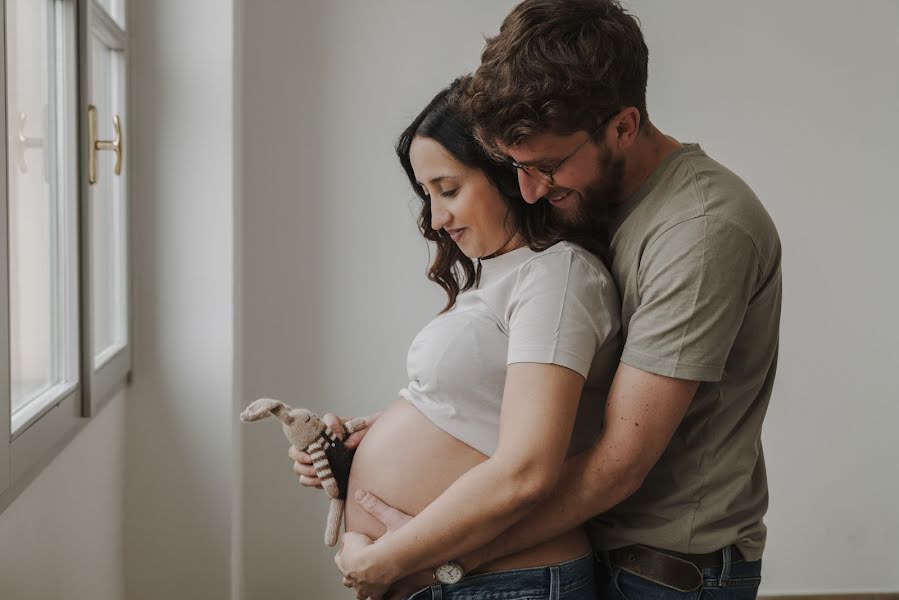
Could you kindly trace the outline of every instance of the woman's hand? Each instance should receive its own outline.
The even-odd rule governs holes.
[[[365,418],[365,425],[345,439],[346,432],[342,424],[349,419],[341,419],[333,413],[327,413],[321,419],[343,442],[346,448],[355,450],[371,426],[381,414],[380,412]],[[289,457],[294,460],[293,470],[299,477],[301,485],[308,487],[322,488],[322,484],[312,463],[311,455],[291,445],[288,452]]]

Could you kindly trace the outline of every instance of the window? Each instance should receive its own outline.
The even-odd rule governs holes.
[[[6,28],[7,46],[7,128],[13,132],[7,167],[8,249],[12,436],[19,433],[49,408],[75,389],[78,383],[77,225],[77,172],[75,58],[72,15],[67,15],[63,3],[8,0]]]
[[[0,416],[0,508],[4,507],[29,480],[126,379],[130,369],[127,173],[122,129],[125,117],[127,37],[123,28],[125,9],[124,0],[77,3],[73,0],[3,0],[4,25],[0,30],[0,74],[6,82],[6,95],[2,98],[4,138],[0,235]],[[78,48],[78,30],[88,31]]]

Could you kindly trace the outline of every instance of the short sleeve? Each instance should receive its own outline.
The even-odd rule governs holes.
[[[562,251],[547,251],[531,260],[520,269],[508,308],[509,340],[507,364],[527,362],[561,365],[577,372],[586,378],[596,353],[606,340],[617,321],[618,307],[617,292],[608,274],[598,261],[596,265],[568,248]]]
[[[626,341],[621,360],[632,367],[666,376],[696,381],[719,381],[723,375],[725,363],[742,323],[759,276],[759,260],[755,245],[746,231],[719,217],[702,216],[675,225],[652,242],[642,256],[638,274],[639,305],[628,324]]]

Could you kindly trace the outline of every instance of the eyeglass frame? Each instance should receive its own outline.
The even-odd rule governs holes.
[[[552,167],[548,170],[542,169],[533,165],[525,165],[510,159],[508,161],[509,166],[521,171],[533,179],[538,179],[537,174],[543,182],[551,186],[555,186],[554,175],[563,164],[572,157],[583,147],[595,137],[620,111],[616,111],[605,118],[595,130],[570,153],[560,160]]]

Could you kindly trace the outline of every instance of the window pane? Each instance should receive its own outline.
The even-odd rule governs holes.
[[[96,370],[127,344],[126,283],[126,248],[125,173],[114,175],[115,158],[111,151],[98,155],[97,185],[91,186],[90,216],[91,220],[90,253],[92,280],[93,365]],[[106,46],[94,37],[92,43],[92,94],[98,113],[98,134],[101,139],[113,140],[116,135],[112,118],[117,114],[125,124],[124,103],[124,65],[122,53]]]
[[[10,133],[8,170],[11,368],[11,395],[14,430],[46,406],[59,399],[77,383],[78,340],[76,315],[77,299],[75,128],[73,26],[71,12],[62,0],[6,0],[7,77],[7,122]]]

